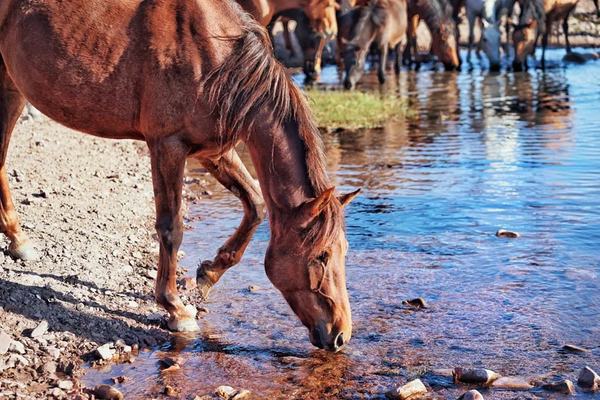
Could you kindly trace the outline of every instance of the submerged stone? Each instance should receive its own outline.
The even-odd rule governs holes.
[[[482,397],[481,393],[476,390],[471,390],[461,395],[457,400],[484,400],[483,395]]]
[[[406,305],[410,305],[419,308],[423,308],[427,307],[427,305],[426,301],[422,298],[421,297],[410,300],[404,300],[403,299],[402,304]]]
[[[95,387],[94,391],[94,395],[97,399],[108,400],[123,400],[123,394],[118,390],[112,386],[103,384],[104,385],[99,385]]]
[[[579,387],[594,391],[595,391],[600,389],[600,377],[595,371],[590,368],[586,366],[581,370],[577,383]]]
[[[574,345],[567,344],[563,346],[563,350],[568,351],[575,352],[579,352],[583,353],[588,352],[588,350]]]
[[[484,369],[464,368],[458,367],[453,370],[454,383],[477,383],[486,384],[490,383],[500,377],[500,375],[490,370]]]
[[[503,229],[501,229],[496,232],[496,236],[498,237],[509,238],[517,238],[521,235],[520,234],[516,232]]]
[[[555,382],[542,385],[542,389],[549,391],[555,392],[559,392],[565,394],[570,394],[575,392],[575,389],[573,383],[569,380],[562,380],[564,381]]]
[[[521,390],[528,390],[533,388],[529,381],[522,378],[516,377],[499,377],[491,383],[490,387],[498,389]]]
[[[419,379],[416,379],[400,387],[392,389],[385,393],[386,398],[393,400],[397,399],[404,400],[414,395],[426,393],[427,389],[424,385]]]

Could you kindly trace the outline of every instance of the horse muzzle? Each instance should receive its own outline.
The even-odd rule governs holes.
[[[318,348],[326,350],[332,352],[339,352],[343,348],[350,338],[350,334],[346,334],[342,331],[337,331],[327,332],[323,324],[320,323],[311,331],[309,335],[311,343]]]

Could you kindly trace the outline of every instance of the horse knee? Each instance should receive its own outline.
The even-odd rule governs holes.
[[[161,217],[163,218],[158,218],[155,227],[161,244],[167,251],[171,252],[179,248],[182,242],[183,236],[183,232],[181,222],[174,219],[170,217]]]

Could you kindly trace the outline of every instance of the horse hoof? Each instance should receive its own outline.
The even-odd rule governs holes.
[[[40,258],[39,257],[38,253],[31,242],[27,240],[27,242],[16,248],[9,247],[9,252],[14,258],[19,259],[25,261],[34,261]]]
[[[201,300],[203,301],[207,300],[209,295],[210,291],[214,285],[214,284],[207,275],[205,271],[205,266],[209,266],[213,264],[209,261],[203,261],[197,270],[196,276],[197,288],[200,294]]]
[[[200,329],[195,319],[190,317],[184,318],[180,318],[170,317],[167,323],[168,329],[173,332],[192,332],[199,331]]]

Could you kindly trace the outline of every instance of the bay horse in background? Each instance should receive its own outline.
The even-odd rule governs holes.
[[[439,61],[443,63],[446,70],[452,70],[458,68],[460,64],[460,60],[458,54],[458,45],[456,24],[452,18],[453,13],[453,9],[448,0],[407,0],[407,6],[408,10],[407,45],[404,51],[403,58],[405,63],[410,64],[415,62],[418,70],[420,63],[418,57],[417,39],[416,37],[417,29],[420,19],[424,20],[430,31],[432,36],[432,40],[431,49],[434,55],[438,57]]]
[[[344,82],[344,88],[353,89],[364,72],[366,58],[373,43],[376,47],[376,52],[379,56],[378,77],[380,84],[385,83],[387,58],[389,48],[396,49],[395,71],[397,75],[400,71],[400,43],[405,38],[407,25],[407,9],[406,0],[372,0],[355,10],[352,18],[358,17],[353,31],[354,35],[351,40],[345,43],[343,56],[346,75]]]
[[[236,0],[241,6],[266,28],[272,41],[272,31],[275,23],[280,19],[284,19],[284,38],[288,49],[293,50],[287,24],[289,20],[296,20],[300,28],[297,34],[300,45],[303,51],[303,71],[308,82],[315,80],[320,70],[320,58],[322,49],[326,40],[332,40],[337,35],[337,27],[336,12],[339,7],[335,0]]]
[[[500,58],[501,36],[500,26],[502,19],[496,17],[501,15],[495,10],[500,9],[500,3],[504,0],[466,0],[465,5],[469,26],[468,48],[467,61],[471,61],[471,51],[474,39],[474,30],[476,19],[479,18],[481,29],[481,36],[478,43],[476,53],[479,58],[480,51],[483,50],[489,61],[491,71],[498,71],[500,68]]]
[[[184,307],[176,287],[177,252],[183,238],[182,189],[186,158],[194,157],[222,184],[242,200],[245,214],[238,229],[218,251],[214,260],[199,267],[196,280],[205,295],[226,270],[239,262],[256,228],[265,219],[265,205],[269,215],[271,235],[264,264],[267,275],[308,330],[313,345],[336,352],[350,339],[352,326],[345,277],[345,255],[348,250],[342,209],[358,192],[336,197],[327,173],[322,141],[305,97],[274,58],[267,32],[230,0],[119,0],[58,2],[54,0],[4,0],[0,19],[0,231],[10,239],[9,251],[14,257],[26,260],[36,258],[34,246],[21,229],[8,186],[6,156],[12,131],[27,100],[47,116],[73,129],[104,138],[143,140],[149,148],[156,209],[156,226],[160,248],[155,292],[157,303],[169,312],[168,327],[175,332],[199,330],[195,317]],[[258,176],[258,184],[242,163],[234,147],[239,141],[245,142]]]
[[[567,54],[571,53],[571,49],[568,36],[568,18],[576,6],[578,0],[522,0],[521,13],[519,17],[519,23],[515,26],[513,34],[513,40],[515,57],[513,63],[514,70],[519,71],[528,66],[527,61],[528,56],[534,53],[539,36],[542,36],[542,49],[541,66],[545,69],[545,52],[548,41],[548,37],[553,23],[562,19]]]

